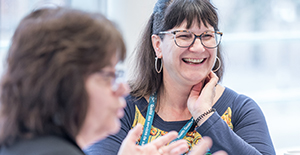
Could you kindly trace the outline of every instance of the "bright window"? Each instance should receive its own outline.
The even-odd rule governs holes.
[[[300,42],[300,1],[296,0],[232,0],[228,1],[220,0],[212,0],[219,11],[220,21],[220,30],[224,33],[222,43],[222,48],[225,54],[225,61],[226,65],[225,72],[225,77],[223,81],[223,85],[227,86],[254,99],[262,109],[266,117],[270,132],[277,154],[281,154],[290,149],[297,148],[299,151],[300,141],[300,123],[299,119],[300,99],[300,52],[299,48]]]

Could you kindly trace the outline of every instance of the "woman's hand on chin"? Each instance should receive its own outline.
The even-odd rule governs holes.
[[[219,79],[216,75],[216,74],[211,71],[205,80],[193,86],[190,93],[189,97],[187,101],[187,105],[189,110],[194,118],[195,119],[212,108],[213,104],[213,100],[215,95],[215,88],[217,84]],[[198,124],[199,125],[201,125],[212,113],[208,115],[207,116],[207,117],[202,119]]]

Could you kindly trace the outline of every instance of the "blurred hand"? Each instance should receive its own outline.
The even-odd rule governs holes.
[[[124,140],[122,144],[118,153],[118,155],[180,155],[184,153],[188,150],[188,146],[186,140],[179,140],[170,144],[171,145],[165,145],[174,139],[178,136],[177,132],[170,132],[164,136],[160,137],[153,141],[147,144],[142,146],[138,145],[136,145],[136,142],[140,136],[142,132],[142,126],[141,124],[137,124],[137,126],[132,129],[128,134]],[[192,150],[189,154],[190,155],[205,155],[208,149],[212,146],[212,142],[211,138],[207,137],[203,137],[196,146],[194,146]],[[226,155],[228,154],[224,151],[219,151],[213,154],[214,155]]]
[[[187,101],[187,106],[194,119],[195,119],[205,112],[212,108],[213,104],[213,100],[215,95],[215,88],[217,84],[218,80],[218,77],[211,71],[208,76],[207,79],[193,86],[193,87],[190,93],[189,97]],[[198,123],[198,125],[201,125],[208,117],[206,118],[205,118]],[[207,82],[205,85],[203,84],[206,82]],[[210,116],[212,113],[209,115],[207,116]]]
[[[141,124],[137,124],[132,130],[130,130],[128,134],[122,143],[122,144],[118,153],[118,155],[180,155],[184,153],[188,150],[188,146],[186,140],[179,140],[170,144],[166,146],[166,144],[170,142],[178,136],[178,132],[172,131],[165,135],[156,139],[153,141],[147,144],[142,146],[138,145],[136,145],[136,142],[139,138],[142,133],[142,126]]]
[[[196,146],[194,146],[192,150],[188,155],[205,155],[205,154],[210,147],[212,146],[212,142],[211,138],[207,137],[203,137],[198,143]],[[213,155],[226,155],[228,154],[224,151],[219,151],[212,154]]]

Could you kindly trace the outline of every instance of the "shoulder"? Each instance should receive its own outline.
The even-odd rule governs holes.
[[[131,104],[135,105],[140,104],[145,104],[145,102],[147,102],[144,97],[137,97],[130,95],[129,95],[125,97],[125,99],[127,103],[127,104]]]
[[[131,129],[133,124],[136,119],[137,115],[140,114],[141,109],[147,109],[141,107],[147,107],[144,105],[147,105],[147,101],[144,100],[146,99],[139,97],[135,97],[131,95],[129,95],[125,97],[126,102],[126,106],[124,110],[125,113],[123,118],[121,120],[121,126],[122,130],[126,130],[126,131]]]
[[[136,104],[139,99],[140,98],[135,97],[131,95],[129,95],[125,97],[125,99],[127,103],[127,104],[131,104],[128,106],[131,106],[135,104]]]
[[[219,99],[216,104],[219,106],[227,106],[233,108],[235,107],[236,108],[244,106],[247,104],[256,104],[256,102],[251,98],[243,94],[240,94],[231,89],[226,87],[223,93]]]
[[[246,95],[242,94],[240,94],[228,88],[225,89],[223,96],[224,94],[224,98],[222,98],[221,103],[222,104],[227,106],[224,106],[224,108],[229,106],[232,111],[232,121],[233,123],[238,122],[244,119],[244,118],[259,119],[265,118],[261,109],[254,99],[253,99]]]
[[[232,95],[230,96],[234,96],[234,101],[233,99],[232,105],[233,109],[241,109],[248,108],[246,109],[253,108],[259,108],[258,104],[254,101],[255,100],[246,95],[242,94],[240,94],[228,88],[227,89],[229,93],[227,93]]]
[[[37,154],[42,155],[48,155],[52,154],[61,155],[65,154],[80,155],[84,155],[83,153],[78,147],[67,140],[64,139],[56,136],[42,136],[44,137],[39,137],[31,139],[21,140],[17,141],[16,143],[11,146],[7,147],[1,147],[0,155],[20,155],[18,154],[27,155]]]
[[[240,94],[236,92],[231,89],[226,87],[223,93],[219,99],[214,106],[214,108],[216,108],[219,114],[223,114],[229,107],[230,109],[234,115],[232,116],[236,116],[241,114],[242,113],[247,113],[247,111],[252,110],[260,112],[260,109],[257,103],[251,98],[243,94]]]
[[[147,100],[143,97],[137,97],[130,95],[126,96],[125,98],[127,105],[125,109],[125,111],[129,110],[133,112],[135,111],[135,108],[137,108],[141,111],[143,111],[147,108],[148,104]]]

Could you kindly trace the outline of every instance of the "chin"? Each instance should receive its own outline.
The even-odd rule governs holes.
[[[207,75],[211,72],[209,70],[205,70],[205,71],[192,72],[187,74],[186,76],[189,78],[191,79],[189,80],[196,81],[201,81],[207,77]]]
[[[119,119],[115,120],[115,121],[113,125],[109,130],[109,134],[115,134],[119,132],[121,124]]]
[[[192,81],[191,82],[196,84],[206,79],[207,76],[203,75],[201,75],[195,76],[194,74],[193,78],[192,78],[188,81]]]

